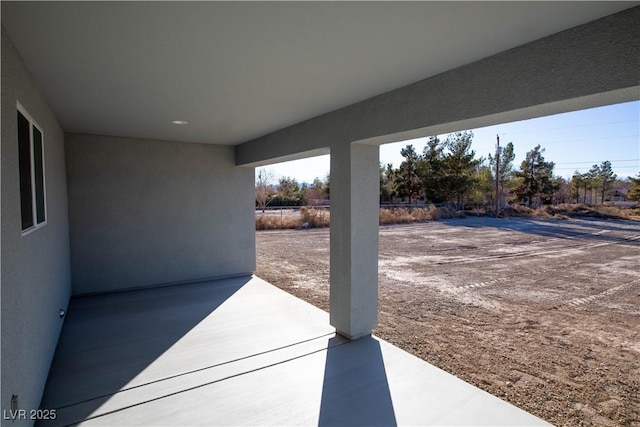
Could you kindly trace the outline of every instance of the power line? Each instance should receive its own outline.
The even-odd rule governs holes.
[[[596,160],[594,161],[571,162],[567,162],[555,163],[558,164],[562,165],[577,164],[594,164],[602,161],[600,160]],[[612,163],[615,162],[625,162],[636,161],[640,161],[640,159],[624,159],[622,160],[610,160],[608,161]]]
[[[603,126],[618,124],[629,123],[638,123],[638,120],[626,120],[624,121],[609,122],[597,123],[593,123],[581,125],[559,127],[551,128],[535,129],[524,131],[508,132],[500,133],[500,135],[512,135],[526,133],[541,132],[545,131],[558,130],[562,130],[580,128],[586,127]]]
[[[622,169],[638,169],[638,166],[615,166],[617,167],[613,167],[611,168],[617,170]],[[568,167],[566,168],[554,168],[554,170],[572,170],[579,169],[581,168],[576,168]],[[583,169],[585,168],[584,166]]]
[[[582,142],[605,142],[614,139],[636,138],[640,138],[640,134],[632,134],[634,135],[613,136],[609,136],[593,138],[577,139],[568,139],[558,140],[544,141],[540,142],[541,147],[544,148],[544,145],[561,143]]]

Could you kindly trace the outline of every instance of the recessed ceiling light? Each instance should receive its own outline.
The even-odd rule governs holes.
[[[172,121],[172,124],[179,125],[187,125],[188,123],[187,121],[179,120],[176,120]]]

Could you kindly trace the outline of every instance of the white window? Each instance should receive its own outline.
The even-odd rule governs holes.
[[[46,225],[46,206],[44,152],[44,136],[40,128],[22,106],[18,102],[17,109],[17,122],[19,157],[20,190],[21,206],[21,227],[23,235],[43,226]]]

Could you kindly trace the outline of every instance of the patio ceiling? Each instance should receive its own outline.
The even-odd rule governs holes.
[[[2,25],[16,45],[65,131],[72,132],[231,145],[236,145],[299,122],[569,28],[632,7],[639,2],[223,2],[2,2]],[[189,121],[185,127],[172,124],[173,120]]]

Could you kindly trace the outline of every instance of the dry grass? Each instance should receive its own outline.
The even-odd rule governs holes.
[[[519,217],[557,219],[566,219],[584,217],[620,219],[640,221],[640,207],[627,208],[613,205],[599,205],[591,207],[581,204],[561,204],[554,206],[544,206],[538,209],[532,209],[525,206],[513,205],[503,209],[503,216],[508,217]],[[299,211],[292,211],[282,214],[256,214],[256,230],[291,229],[314,228],[328,227],[330,223],[330,214],[329,210],[306,207],[302,207]],[[445,207],[438,207],[431,205],[423,208],[381,208],[379,212],[379,223],[382,225],[434,221],[441,219],[464,217],[464,213]]]
[[[330,222],[330,214],[327,210],[321,209],[309,208],[303,207],[299,210],[302,218],[302,227],[307,228],[311,228],[328,227]]]
[[[552,209],[546,209],[550,207],[546,206],[538,209],[533,209],[525,206],[515,205],[507,207],[502,210],[502,215],[506,217],[516,217],[539,218],[548,218],[559,219],[569,219],[569,216]]]
[[[303,207],[296,213],[292,214],[288,213],[284,215],[265,215],[261,214],[257,215],[255,220],[256,230],[289,229],[314,228],[329,226],[330,215],[328,211],[321,209]]]
[[[255,220],[256,230],[290,229],[294,229],[301,228],[302,224],[302,219],[296,216],[286,215],[266,215],[262,214],[256,216]]]
[[[330,211],[322,209],[303,207],[297,212],[289,212],[285,214],[279,214],[275,213],[267,214],[257,214],[255,221],[257,230],[290,229],[315,228],[328,227],[330,224]],[[401,208],[381,208],[379,214],[379,224],[392,224],[433,221],[440,219],[461,217],[465,215],[455,210],[445,207],[437,207],[431,205],[424,208],[415,208],[411,209]]]
[[[424,208],[415,208],[410,210],[403,208],[396,208],[394,209],[380,208],[380,224],[392,224],[433,221],[445,218],[453,218],[465,216],[462,213],[446,207],[438,207],[431,205]]]
[[[504,216],[511,217],[522,217],[543,218],[564,219],[584,217],[632,220],[640,221],[640,207],[628,208],[612,205],[603,205],[589,206],[582,204],[560,204],[553,206],[544,206],[538,209],[533,209],[523,206],[514,205],[506,208],[503,211]]]

